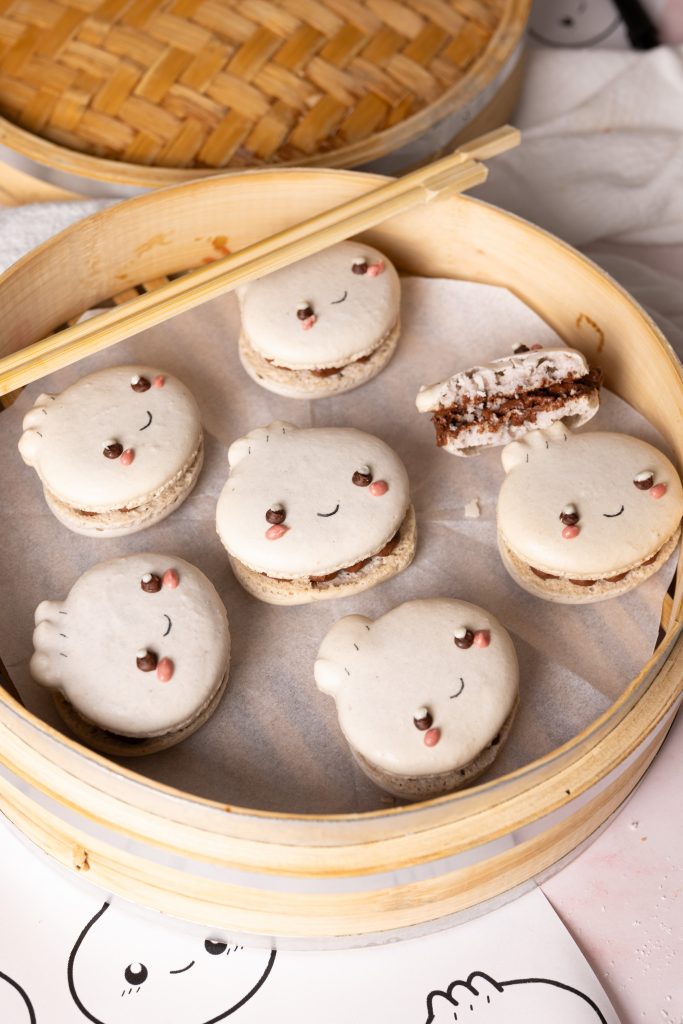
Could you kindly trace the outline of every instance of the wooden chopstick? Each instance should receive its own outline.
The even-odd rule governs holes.
[[[320,250],[423,202],[470,188],[486,180],[487,168],[473,158],[488,158],[520,144],[520,132],[509,126],[504,126],[464,145],[449,156],[266,238],[119,306],[108,309],[94,317],[58,332],[0,359],[0,395],[6,393],[237,287]]]

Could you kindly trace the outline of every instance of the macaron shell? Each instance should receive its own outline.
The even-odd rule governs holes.
[[[398,456],[381,439],[351,428],[298,428],[280,422],[254,431],[229,449],[232,468],[217,505],[217,531],[228,552],[252,570],[285,579],[328,574],[374,555],[392,538],[401,525],[410,503],[407,473]],[[267,538],[266,512],[276,503],[284,506],[286,533],[276,540]],[[374,481],[384,480],[389,488],[381,495],[372,494],[371,487],[353,484],[353,475],[362,465],[370,468]]]
[[[39,684],[58,689],[83,718],[101,728],[126,737],[149,737],[177,729],[193,719],[211,698],[225,675],[231,651],[226,610],[209,580],[195,567],[179,558],[144,552],[100,563],[85,572],[75,583],[64,602],[44,602],[37,608],[31,673]],[[155,671],[141,671],[136,662],[140,650],[154,651],[159,661],[167,657],[174,668],[170,679],[162,682]],[[162,579],[168,568],[176,569],[180,584],[174,588],[162,585],[156,593],[144,592],[140,580],[148,572]]]
[[[373,622],[353,615],[336,622],[321,644],[314,671],[319,688],[335,697],[341,728],[352,749],[380,769],[406,776],[441,774],[471,763],[496,737],[515,706],[518,695],[518,664],[511,638],[502,625],[486,611],[469,603],[441,597],[406,602]],[[465,650],[456,646],[453,633],[461,627],[490,634],[490,644],[483,648],[473,644]],[[424,743],[426,732],[416,727],[414,720],[417,709],[428,709],[432,727],[441,733],[435,746]]]
[[[546,572],[583,579],[613,576],[637,566],[660,550],[678,528],[683,512],[683,488],[674,466],[661,452],[638,438],[612,433],[572,433],[561,428],[536,432],[506,448],[502,454],[508,472],[500,490],[497,513],[498,529],[505,546],[520,560]],[[666,484],[666,493],[659,500],[634,485],[634,478],[643,471],[652,471],[655,484]],[[560,516],[566,505],[574,505],[579,515],[577,536],[567,540]]]
[[[19,446],[23,459],[35,468],[44,485],[57,499],[74,508],[97,513],[138,504],[164,486],[186,467],[197,451],[201,440],[201,423],[198,407],[191,393],[178,379],[152,367],[129,365],[108,368],[86,376],[55,396],[42,395],[24,420],[24,433]],[[102,452],[109,441],[117,441],[124,451],[133,452],[133,459],[107,458]],[[132,389],[131,378],[142,375],[152,385],[142,393]],[[153,386],[151,382],[163,378],[163,386]]]
[[[343,366],[373,351],[393,328],[399,315],[400,284],[397,272],[388,259],[376,249],[364,243],[348,241],[340,243],[253,282],[240,291],[242,330],[252,348],[262,356],[290,369],[305,369]],[[384,263],[383,272],[376,275],[353,273],[353,261],[364,257],[369,264]],[[296,308],[303,304],[309,304],[316,316],[315,325],[304,331]]]

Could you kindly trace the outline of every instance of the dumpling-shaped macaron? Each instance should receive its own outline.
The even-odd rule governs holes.
[[[363,384],[381,371],[394,353],[399,337],[400,284],[397,272],[389,260],[373,247],[361,242],[345,241],[263,277],[243,287],[239,293],[242,320],[239,352],[244,369],[259,384],[270,391],[290,397],[311,399],[342,393]]]
[[[165,518],[183,502],[196,483],[203,462],[203,438],[199,410],[191,392],[176,378],[154,367],[126,365],[103,369],[82,378],[57,395],[41,394],[25,417],[19,447],[22,459],[36,470],[43,486],[46,502],[58,520],[74,532],[94,537],[120,536],[139,531]]]
[[[229,450],[230,475],[220,495],[217,508],[217,531],[229,554],[235,576],[252,595],[273,604],[295,604],[346,595],[371,587],[408,566],[415,552],[416,532],[406,470],[396,453],[379,438],[352,428],[301,428],[279,421],[255,430],[232,444]]]
[[[573,433],[559,423],[547,430],[532,432],[524,439],[510,444],[501,453],[506,475],[499,494],[497,510],[498,544],[506,568],[516,582],[536,596],[563,603],[590,603],[621,595],[653,575],[668,559],[678,542],[683,511],[683,490],[678,474],[669,459],[651,445],[635,437],[609,432]]]
[[[337,622],[323,639],[313,671],[319,689],[335,698],[341,728],[360,767],[380,787],[400,797],[418,800],[436,796],[469,784],[491,765],[508,735],[518,701],[518,664],[510,634],[488,611],[467,602],[447,598],[431,598],[405,602],[374,621],[359,615],[346,616]]]
[[[58,711],[73,731],[89,745],[106,753],[128,756],[151,753],[179,742],[202,725],[214,710],[228,681],[230,638],[226,611],[213,585],[199,569],[180,558],[154,553],[139,553],[99,563],[80,576],[64,601],[43,601],[35,611],[34,650],[29,669],[36,682],[53,690]]]

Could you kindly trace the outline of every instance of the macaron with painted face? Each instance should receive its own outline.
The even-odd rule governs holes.
[[[57,395],[41,394],[24,418],[19,448],[23,460],[35,469],[41,481],[47,505],[61,523],[76,533],[94,537],[122,536],[144,529],[171,514],[186,498],[196,483],[203,461],[203,438],[199,410],[191,392],[176,378],[156,367],[125,365],[101,370],[82,378]]]
[[[371,379],[383,369],[395,351],[399,336],[400,281],[397,272],[386,256],[364,242],[345,241],[244,286],[239,292],[242,323],[239,353],[244,369],[262,387],[288,397],[314,399],[348,391]]]
[[[415,552],[416,530],[406,470],[396,453],[381,439],[352,428],[300,428],[278,420],[235,441],[229,449],[230,474],[217,503],[217,531],[230,556],[232,568],[240,583],[253,595],[272,604],[296,604],[348,595],[368,588],[396,574],[409,564]]]
[[[678,473],[668,458],[651,445],[635,437],[613,433],[573,433],[559,423],[546,430],[534,432],[504,448],[502,456],[506,476],[500,491],[497,509],[498,543],[505,567],[516,582],[536,596],[563,603],[591,603],[624,594],[657,572],[678,545],[683,507],[683,490]]]
[[[96,564],[77,580],[64,601],[43,601],[36,610],[30,671],[36,682],[52,690],[56,707],[70,728],[87,744],[107,754],[134,756],[155,752],[179,742],[202,725],[214,710],[227,684],[230,652],[230,637],[226,610],[212,584],[199,569],[180,558],[154,553],[140,553]]]
[[[358,614],[340,619],[323,639],[313,671],[318,688],[335,698],[340,726],[360,767],[378,786],[398,796],[416,800],[437,796],[471,783],[492,764],[509,733],[518,701],[518,664],[512,640],[500,622],[484,609],[463,601],[446,598],[431,598],[405,602],[374,621]]]

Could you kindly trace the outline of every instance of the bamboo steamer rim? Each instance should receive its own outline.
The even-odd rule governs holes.
[[[566,765],[586,751],[594,740],[601,747],[609,733],[632,709],[636,701],[648,690],[654,673],[667,665],[682,626],[680,596],[676,594],[663,643],[609,709],[571,740],[540,758],[493,781],[419,804],[342,815],[286,814],[230,806],[157,783],[133,771],[118,766],[48,726],[0,689],[1,720],[19,719],[37,733],[83,759],[143,789],[162,794],[181,804],[201,806],[233,819],[244,817],[267,823],[277,821],[328,826],[337,823],[345,825],[374,820],[395,821],[394,835],[403,835],[406,818],[437,808],[466,817],[468,804],[498,791],[499,800],[506,801],[508,787],[517,806],[534,784],[536,775],[545,778],[554,765]],[[289,188],[321,182],[346,193],[360,192],[376,184],[380,177],[329,170],[315,171],[255,171],[168,188],[148,196],[137,197],[78,222],[34,250],[0,277],[0,302],[14,279],[23,277],[37,259],[52,256],[59,263],[61,251],[69,241],[77,242],[82,235],[90,239],[116,231],[117,222],[129,211],[136,212],[157,204],[176,204],[183,197],[189,201],[225,190],[240,190],[259,181],[265,190],[272,181],[291,181]],[[623,289],[569,246],[536,227],[512,215],[462,195],[445,201],[451,204],[456,220],[477,209],[496,237],[505,225],[513,232],[528,233],[528,240],[545,249],[548,258],[563,261],[564,269],[571,263],[598,274],[611,302],[618,300],[639,323],[644,336],[649,335],[648,353],[657,348],[662,364],[662,371],[683,406],[683,371],[658,328]],[[671,682],[665,703],[660,706],[655,720],[659,721],[681,692],[683,681],[678,677]],[[304,829],[299,840],[305,843],[310,838]],[[485,245],[480,236],[476,245]]]
[[[71,174],[138,187],[151,187],[256,165],[352,167],[379,158],[414,139],[454,111],[472,103],[504,73],[518,51],[532,0],[370,0],[349,4],[350,17],[327,46],[339,49],[338,60],[321,72],[321,57],[312,58],[319,98],[300,100],[302,118],[293,126],[313,124],[298,148],[285,140],[275,151],[249,154],[247,140],[266,138],[287,105],[277,94],[260,93],[253,83],[269,73],[273,31],[257,23],[257,30],[232,57],[237,67],[228,73],[223,65],[215,73],[216,81],[191,89],[173,80],[193,47],[200,44],[193,34],[192,12],[201,14],[202,0],[187,0],[187,20],[174,14],[174,42],[145,39],[146,25],[125,30],[139,34],[140,51],[163,47],[149,66],[140,65],[136,83],[125,82],[133,73],[125,53],[106,51],[106,28],[122,29],[101,19],[64,0],[52,5],[61,15],[53,46],[44,25],[45,7],[41,0],[29,0],[9,35],[17,36],[0,55],[0,116],[0,142],[37,163]],[[311,17],[316,25],[328,15],[332,27],[345,18],[342,0],[325,0],[313,6],[306,0],[290,0],[282,6],[283,19]],[[357,71],[339,65],[344,53],[355,60],[353,19],[379,24],[376,62],[361,59]],[[382,79],[396,73],[395,103],[384,123],[377,112]],[[253,112],[249,138],[230,128],[239,99]],[[181,113],[169,113],[166,89],[182,91]],[[489,23],[482,51],[463,56],[477,35]],[[403,39],[412,58],[396,52],[390,60],[382,50]],[[117,152],[103,142],[117,133],[130,141]],[[193,112],[192,103],[222,108],[218,111]],[[30,21],[33,2],[40,31]],[[223,96],[223,101],[209,99],[212,88]],[[78,135],[78,125],[85,115],[85,135]],[[189,156],[201,136],[204,148]],[[160,9],[168,6],[168,0],[155,0]],[[303,75],[302,67],[295,66],[297,82]],[[443,56],[452,48],[454,64]],[[348,121],[347,139],[338,142]],[[116,91],[117,75],[121,78],[121,96]],[[190,68],[201,62],[201,48]],[[274,53],[272,67],[282,73]],[[189,25],[187,40],[183,38],[183,25]],[[74,37],[80,30],[87,42]],[[405,37],[395,29],[403,24]]]

